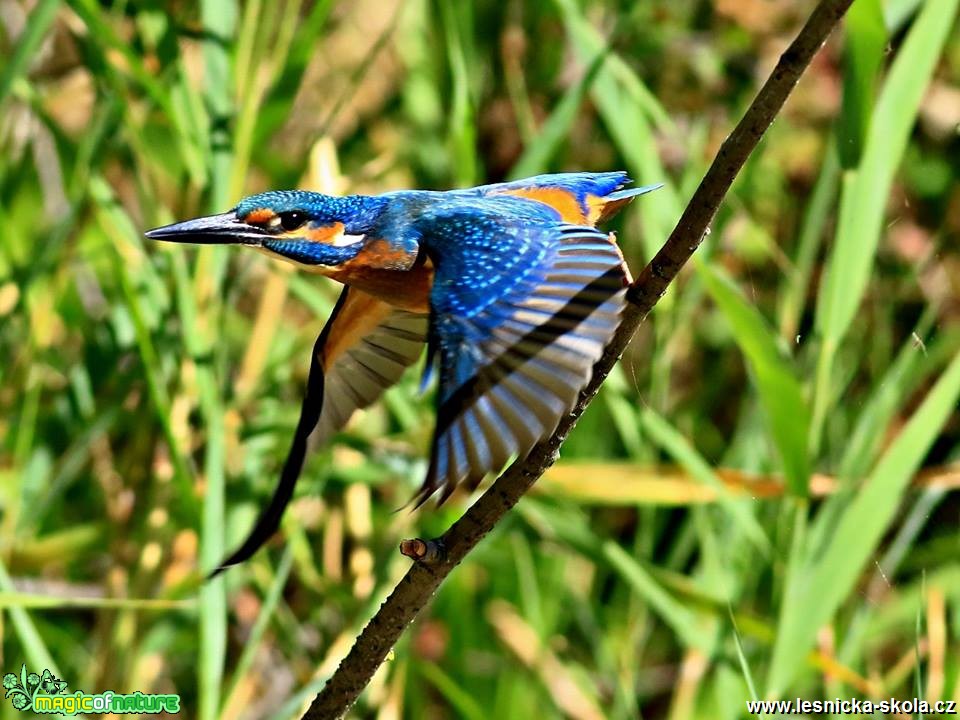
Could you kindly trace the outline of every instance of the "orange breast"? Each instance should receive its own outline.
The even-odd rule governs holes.
[[[374,242],[368,244],[355,258],[325,273],[330,277],[349,286],[357,288],[396,307],[415,312],[429,312],[429,295],[433,279],[433,267],[429,260],[418,262],[404,251],[392,249],[386,242]]]

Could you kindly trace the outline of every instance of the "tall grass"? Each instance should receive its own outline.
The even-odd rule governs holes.
[[[394,550],[400,537],[441,533],[469,499],[459,496],[442,508],[396,514],[423,476],[433,420],[430,399],[419,394],[415,372],[311,459],[279,537],[247,564],[208,584],[201,575],[244,535],[272,488],[294,426],[312,345],[338,289],[238,249],[155,246],[141,238],[145,227],[228,207],[244,194],[272,187],[310,187],[330,192],[377,192],[409,186],[444,188],[550,171],[625,168],[641,183],[665,182],[614,223],[626,256],[635,271],[660,246],[700,175],[802,17],[791,4],[601,3],[474,3],[422,0],[398,4],[205,0],[201,4],[41,2],[0,17],[0,224],[0,601],[3,672],[49,668],[75,689],[181,693],[186,718],[294,718],[332,670],[408,562]],[[957,0],[857,0],[842,35],[831,40],[739,180],[692,269],[670,290],[564,448],[560,464],[449,580],[363,696],[357,717],[738,718],[751,697],[958,697],[957,409],[960,386],[956,116],[949,101],[960,84]],[[0,700],[0,718],[19,716]]]

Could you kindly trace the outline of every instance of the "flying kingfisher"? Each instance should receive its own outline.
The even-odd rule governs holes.
[[[247,245],[338,281],[345,286],[314,347],[300,418],[275,493],[244,543],[214,571],[214,575],[251,557],[278,528],[309,448],[325,443],[345,425],[355,410],[369,406],[427,350],[424,385],[436,367],[438,377],[437,416],[427,474],[415,498],[418,506],[440,489],[441,504],[461,482],[473,490],[485,476],[502,468],[511,457],[522,457],[552,433],[590,379],[593,367],[617,328],[630,276],[614,237],[594,229],[636,198],[660,185],[624,189],[631,182],[625,172],[549,174],[511,182],[449,191],[398,191],[375,196],[354,195],[339,197],[304,191],[271,191],[244,198],[230,211],[149,230],[147,238],[179,242]]]

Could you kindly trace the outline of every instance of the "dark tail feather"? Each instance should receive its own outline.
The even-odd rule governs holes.
[[[318,423],[323,405],[324,381],[322,354],[331,323],[328,322],[314,344],[306,391],[297,428],[281,474],[280,480],[268,505],[259,515],[252,530],[239,548],[220,563],[218,567],[209,573],[206,579],[212,579],[230,567],[246,561],[260,549],[278,529],[283,515],[292,497],[304,463],[307,450],[308,439]],[[346,298],[348,290],[344,289],[330,317],[335,317]]]
[[[302,468],[306,452],[306,437],[310,435],[308,430],[302,437],[299,426],[286,460],[280,480],[268,506],[260,513],[253,528],[240,547],[220,563],[218,567],[207,575],[208,580],[215,577],[230,567],[246,561],[262,547],[278,529],[285,510],[291,499]],[[303,423],[303,415],[301,415],[301,426]]]

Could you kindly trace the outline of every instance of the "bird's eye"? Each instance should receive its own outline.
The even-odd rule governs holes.
[[[302,226],[306,221],[308,219],[306,213],[299,211],[287,211],[279,214],[279,222],[284,231],[292,231]]]

